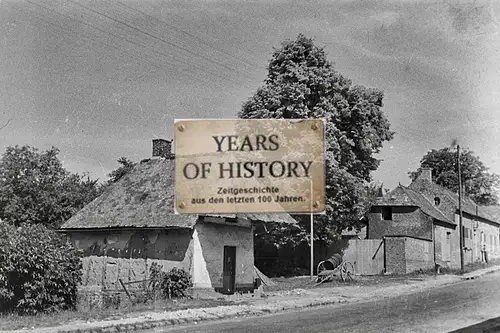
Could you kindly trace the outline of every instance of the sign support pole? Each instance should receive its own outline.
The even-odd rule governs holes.
[[[457,145],[457,159],[458,169],[459,199],[459,232],[460,242],[459,240],[460,248],[460,269],[462,273],[464,269],[464,255],[463,251],[464,245],[463,222],[462,223],[463,218],[462,209],[462,183],[461,178],[460,147],[461,146]]]
[[[310,270],[311,280],[313,280],[314,272],[314,254],[313,225],[313,186],[312,179],[310,179],[310,230],[311,236],[310,243],[311,243],[310,250],[310,262],[311,260],[310,266]]]

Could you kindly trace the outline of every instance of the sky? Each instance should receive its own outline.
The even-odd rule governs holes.
[[[377,155],[382,161],[372,178],[387,188],[409,183],[408,172],[418,169],[420,159],[430,150],[448,147],[455,138],[462,148],[471,149],[495,174],[500,172],[500,1],[351,0],[313,1],[257,0],[253,1],[229,0],[128,1],[124,0],[0,0],[0,149],[14,145],[28,145],[44,150],[54,146],[60,149],[60,159],[68,170],[79,173],[88,172],[93,179],[107,180],[107,174],[118,166],[116,161],[121,155],[136,161],[151,157],[153,138],[172,139],[174,119],[199,118],[235,118],[243,103],[262,85],[273,49],[285,39],[295,39],[299,32],[313,38],[318,46],[323,47],[337,70],[357,84],[384,90],[384,111],[397,135]]]

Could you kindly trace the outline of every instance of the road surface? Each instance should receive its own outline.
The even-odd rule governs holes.
[[[192,332],[259,333],[270,332],[274,333],[287,332],[333,332],[337,333],[346,332],[448,332],[479,323],[484,326],[499,325],[500,319],[490,320],[500,316],[500,272],[487,275],[475,280],[464,281],[454,284],[408,295],[381,300],[347,304],[289,312],[273,315],[187,325],[177,326],[169,328],[157,328],[153,331],[143,332],[162,332],[169,333]],[[457,332],[463,333],[470,332],[482,332],[478,325]],[[500,324],[495,332],[500,330]]]

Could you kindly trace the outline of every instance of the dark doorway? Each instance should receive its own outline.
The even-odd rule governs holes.
[[[224,246],[223,269],[223,288],[222,292],[226,294],[234,294],[235,290],[235,281],[236,259],[236,246]]]

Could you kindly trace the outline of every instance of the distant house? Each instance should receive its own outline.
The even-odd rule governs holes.
[[[385,270],[390,273],[407,273],[415,270],[432,268],[436,264],[453,268],[460,268],[459,198],[457,194],[432,182],[432,169],[423,169],[419,177],[407,187],[401,185],[378,200],[371,208],[366,216],[368,221],[367,234],[367,239],[376,240],[384,240]],[[464,249],[464,264],[482,260],[500,258],[500,212],[499,207],[490,207],[478,206],[469,197],[463,196],[462,201],[462,213],[463,219],[462,230]]]
[[[83,266],[83,286],[96,286],[108,290],[117,290],[121,288],[120,279],[131,288],[143,286],[149,275],[149,269],[152,263],[158,263],[168,270],[174,267],[183,268],[191,274],[195,288],[211,288],[224,293],[253,290],[254,282],[254,270],[253,225],[258,222],[272,222],[295,223],[294,219],[286,214],[223,214],[214,216],[186,215],[175,215],[173,208],[175,189],[174,157],[171,151],[171,142],[166,140],[153,140],[153,158],[142,161],[98,197],[66,222],[61,228],[76,247],[84,251]]]

